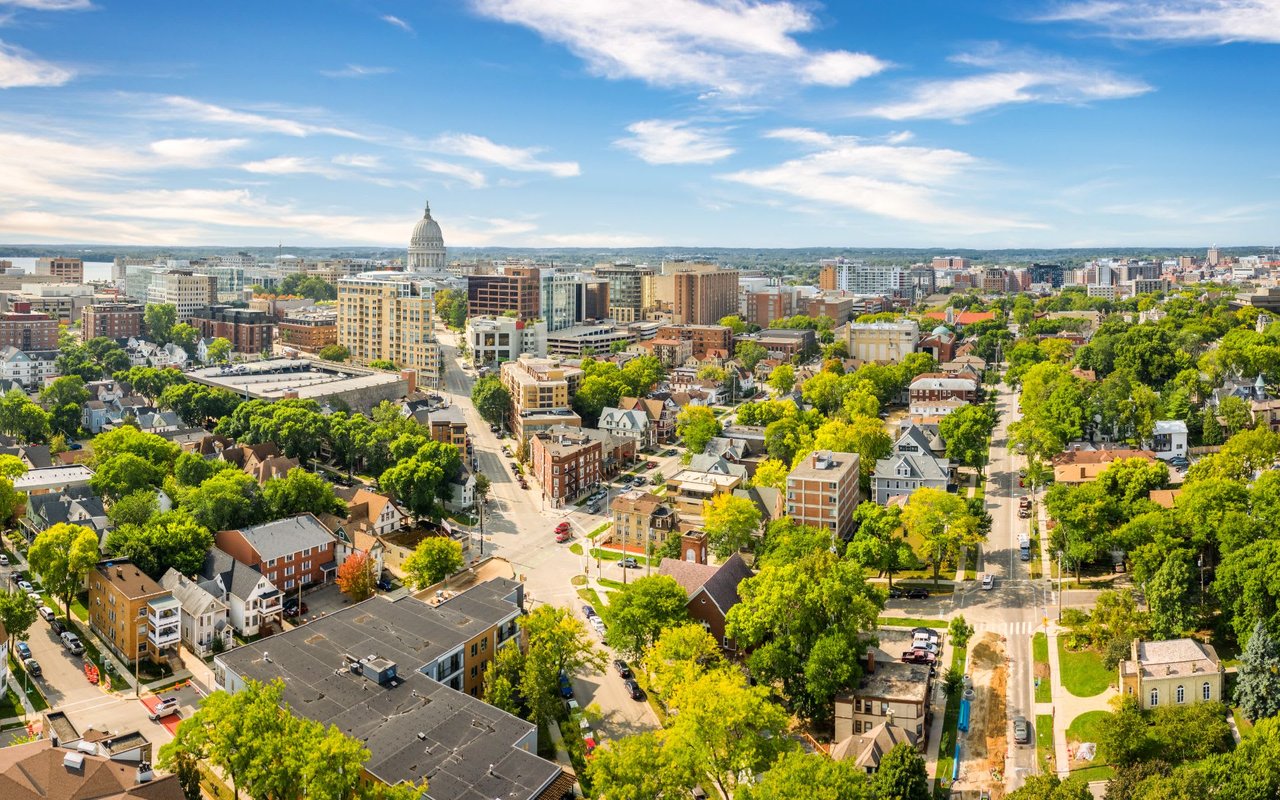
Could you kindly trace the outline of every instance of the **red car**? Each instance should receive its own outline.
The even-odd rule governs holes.
[[[937,659],[934,654],[922,649],[911,649],[913,650],[904,651],[900,660],[906,663],[924,664],[931,665],[935,664]]]
[[[555,531],[559,533],[570,530],[570,523],[567,521],[563,521],[556,526]]]
[[[584,746],[585,754],[588,758],[592,756],[593,752],[597,745],[596,741],[591,737],[584,737]]]
[[[574,537],[571,531],[566,530],[564,531],[558,531],[555,536],[555,541],[558,543],[562,543],[568,541]]]
[[[647,461],[645,465],[646,469],[655,469],[659,466],[657,462],[653,461]]]

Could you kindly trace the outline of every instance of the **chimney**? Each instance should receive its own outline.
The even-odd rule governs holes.
[[[136,774],[136,783],[143,784],[153,781],[154,775],[149,762],[144,761],[139,763]]]
[[[416,391],[417,371],[409,369],[402,369],[400,372],[401,379],[406,381],[407,385],[406,390],[406,394],[412,394]]]
[[[866,655],[866,670],[867,674],[874,674],[875,670],[875,652],[874,648],[869,648]]]

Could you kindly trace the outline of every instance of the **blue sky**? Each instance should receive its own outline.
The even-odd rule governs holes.
[[[197,3],[108,0],[0,0],[0,241],[214,245],[402,245],[427,197],[450,245],[625,247],[638,245],[996,247],[1273,244],[1277,214],[1276,86],[1280,85],[1280,0],[990,0],[976,3],[876,0],[818,3],[793,0],[327,0]]]

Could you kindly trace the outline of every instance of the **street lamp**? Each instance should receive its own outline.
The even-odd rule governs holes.
[[[1058,614],[1059,620],[1061,620],[1063,597],[1063,551],[1058,549],[1057,554],[1059,573],[1059,582]]]

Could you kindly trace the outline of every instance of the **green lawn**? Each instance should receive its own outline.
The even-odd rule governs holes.
[[[599,548],[592,548],[589,552],[590,557],[598,559],[602,561],[618,561],[625,557],[632,557],[641,565],[646,565],[650,563],[646,557],[623,552]]]
[[[1104,765],[1098,765],[1070,771],[1070,778],[1077,778],[1087,782],[1112,780],[1115,776],[1115,770],[1112,766]]]
[[[1100,710],[1086,712],[1076,717],[1068,727],[1066,734],[1068,739],[1080,742],[1097,742],[1100,737],[1101,727],[1104,721],[1113,715],[1109,712]]]
[[[608,530],[611,526],[613,522],[605,522],[588,534],[588,538],[593,540],[598,536]]]
[[[901,617],[880,617],[877,621],[878,626],[891,627],[904,627],[908,628],[919,627],[926,627],[944,630],[948,629],[948,622],[944,620]]]
[[[943,728],[937,756],[937,768],[935,774],[937,785],[950,784],[954,761],[958,720],[961,698],[961,693],[958,692],[947,700],[943,723]],[[963,669],[966,656],[966,648],[953,648],[952,653],[951,667]]]
[[[1240,733],[1242,739],[1247,738],[1253,734],[1253,724],[1244,715],[1238,707],[1232,707],[1232,713],[1237,727]]]
[[[569,549],[572,554],[580,556],[583,555],[583,546],[579,543],[575,543],[570,545]]]
[[[1061,680],[1067,690],[1076,697],[1092,697],[1104,692],[1116,677],[1114,672],[1106,668],[1099,654],[1091,650],[1071,651],[1066,648],[1064,638],[1058,638],[1058,645],[1060,663],[1062,671]]]
[[[591,588],[577,589],[578,596],[599,611],[604,605],[595,589]]]
[[[26,681],[28,698],[36,711],[46,710],[49,706],[35,682]],[[19,687],[24,686],[25,668],[10,652],[9,661],[11,674]]]
[[[1038,632],[1033,635],[1032,644],[1034,661],[1036,665],[1036,673],[1040,678],[1035,690],[1035,702],[1051,702],[1051,680],[1049,676],[1049,660],[1047,636],[1042,632]],[[1039,676],[1041,672],[1045,672],[1043,676]],[[1044,664],[1043,670],[1039,667]]]
[[[1051,756],[1055,755],[1055,750],[1053,730],[1053,715],[1035,715],[1037,755],[1042,773],[1051,774],[1055,771],[1051,768],[1052,761]]]
[[[607,588],[618,590],[624,589],[626,585],[623,582],[605,578],[597,579],[599,584]]]
[[[12,691],[6,690],[0,698],[0,719],[6,719],[23,716],[24,712],[20,700]]]

